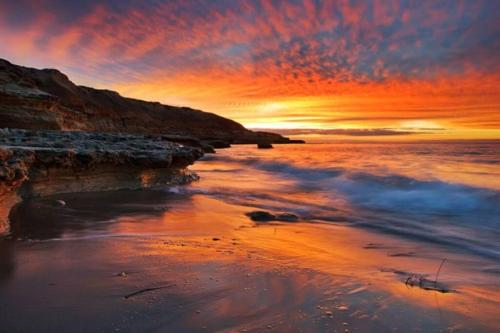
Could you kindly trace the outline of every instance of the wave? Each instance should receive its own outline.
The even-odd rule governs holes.
[[[260,170],[274,173],[278,176],[296,179],[299,185],[308,189],[329,190],[331,194],[342,195],[346,196],[353,205],[378,210],[384,210],[392,212],[440,215],[454,217],[470,213],[491,215],[500,213],[500,191],[445,182],[437,180],[420,180],[396,174],[387,174],[383,175],[361,172],[353,172],[344,168],[312,168],[299,166],[284,162],[269,162],[254,158],[238,159],[223,157],[226,162],[242,164]],[[500,223],[495,219],[495,224]]]
[[[454,217],[471,214],[480,215],[491,215],[500,213],[498,202],[500,202],[500,192],[487,189],[477,188],[459,184],[455,184],[439,181],[424,181],[398,175],[378,175],[363,173],[345,174],[329,183],[330,187],[347,195],[354,204],[373,209],[404,213],[409,213],[423,215],[438,215]]]
[[[282,197],[282,193],[265,194],[266,198],[259,197],[254,194],[234,193],[224,199],[241,204],[257,206],[264,209],[288,209],[300,214],[305,218],[333,222],[343,220],[355,225],[420,240],[458,247],[465,250],[490,257],[500,258],[500,248],[496,244],[500,238],[499,228],[500,224],[500,191],[446,182],[439,180],[421,180],[397,174],[379,174],[355,171],[336,167],[306,167],[285,161],[268,161],[256,158],[238,158],[223,156],[216,159],[239,165],[238,169],[254,169],[271,173],[276,177],[294,180],[297,187],[304,192],[325,195],[330,198],[332,206],[324,206],[300,202],[293,202]],[[347,204],[343,207],[335,207],[339,200]],[[217,196],[223,196],[224,189],[219,189]]]

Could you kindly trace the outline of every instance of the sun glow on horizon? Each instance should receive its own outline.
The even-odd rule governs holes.
[[[319,1],[307,0],[295,2],[247,1],[213,2],[163,1],[138,6],[128,1],[121,1],[119,6],[96,0],[85,1],[85,5],[77,8],[70,1],[48,6],[53,0],[34,2],[21,0],[14,2],[0,2],[0,54],[12,62],[29,66],[58,68],[78,83],[115,90],[129,97],[200,109],[233,119],[251,128],[394,128],[408,131],[425,130],[441,137],[500,138],[500,38],[500,12],[496,3],[487,0],[458,1],[459,5],[448,8],[437,2],[385,2]]]
[[[412,130],[416,129],[419,130],[440,130],[445,128],[443,127],[436,122],[428,120],[423,120],[420,119],[416,120],[403,121],[400,124],[401,129],[405,129]]]

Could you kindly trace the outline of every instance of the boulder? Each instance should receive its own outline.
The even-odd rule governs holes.
[[[276,220],[276,216],[268,212],[264,211],[255,211],[251,212],[245,214],[249,217],[250,217],[251,220],[259,222],[263,222],[272,221]]]
[[[273,147],[271,143],[267,142],[263,143],[258,143],[257,146],[259,149],[272,149]]]
[[[296,215],[291,213],[287,213],[273,214],[269,212],[265,211],[252,211],[254,212],[249,212],[244,215],[247,215],[252,220],[258,222],[269,222],[273,221],[286,222],[297,222],[300,218]]]
[[[297,215],[290,213],[283,213],[276,215],[276,221],[291,222],[296,222],[300,219],[299,218]]]

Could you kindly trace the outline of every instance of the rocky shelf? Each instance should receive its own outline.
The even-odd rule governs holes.
[[[202,149],[165,140],[162,136],[82,132],[46,131],[36,131],[16,129],[0,129],[0,233],[5,232],[10,208],[22,199],[59,193],[145,188],[160,185],[186,183],[198,177],[185,168],[204,155]]]

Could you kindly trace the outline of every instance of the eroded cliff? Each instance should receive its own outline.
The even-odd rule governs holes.
[[[188,136],[203,140],[223,140],[229,143],[257,143],[263,141],[273,143],[289,143],[288,139],[278,134],[271,133],[253,132],[234,121],[214,114],[185,107],[177,107],[123,97],[116,92],[107,90],[101,90],[75,85],[67,76],[55,69],[36,69],[15,65],[0,58],[0,128],[75,130],[99,132],[162,134]]]

